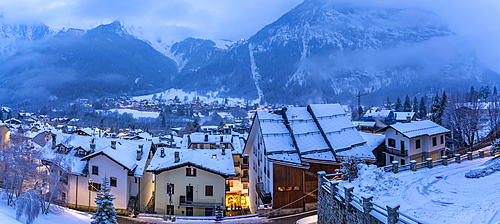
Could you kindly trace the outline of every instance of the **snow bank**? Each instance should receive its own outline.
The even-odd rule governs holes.
[[[447,166],[439,166],[431,169],[425,168],[415,171],[407,171],[396,174],[392,173],[382,173],[374,167],[367,167],[360,171],[360,177],[352,182],[341,182],[340,187],[354,186],[354,195],[361,196],[373,196],[373,202],[381,206],[390,205],[400,205],[400,211],[425,223],[500,223],[500,208],[498,204],[500,200],[500,194],[498,194],[498,186],[500,186],[500,171],[481,178],[466,178],[465,174],[473,169],[477,169],[489,164],[498,163],[497,161],[485,163],[493,159],[489,157],[469,161],[465,161],[460,164],[454,163]]]
[[[88,214],[69,209],[62,208],[62,213],[50,213],[46,215],[40,214],[36,220],[35,218],[34,224],[49,224],[60,223],[83,224],[87,224],[91,222],[90,216]],[[15,219],[16,215],[16,211],[14,207],[7,206],[6,201],[2,200],[0,203],[0,223],[4,223],[15,224],[25,223],[26,218],[25,218],[24,214],[19,221]]]
[[[465,174],[465,177],[470,178],[478,178],[488,176],[498,171],[500,171],[500,156],[498,156],[486,162],[481,166],[477,168],[471,170]]]

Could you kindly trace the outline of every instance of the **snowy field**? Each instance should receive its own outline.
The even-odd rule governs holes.
[[[54,224],[58,223],[73,224],[87,224],[91,222],[90,216],[88,214],[73,210],[69,209],[63,209],[61,213],[56,214],[52,213],[45,215],[40,214],[36,220],[35,218],[34,224]],[[0,202],[0,223],[5,224],[25,224],[26,220],[25,216],[22,216],[20,220],[16,220],[16,210],[12,207],[6,205],[6,201],[2,200]]]
[[[151,100],[155,94],[158,100],[160,98],[164,100],[174,99],[176,95],[182,103],[187,96],[187,102],[192,102],[193,98],[199,97],[201,102],[208,103],[212,103],[216,101],[219,103],[223,103],[226,98],[218,97],[217,98],[218,92],[210,92],[204,95],[201,95],[196,92],[185,92],[181,90],[177,89],[168,89],[170,90],[149,95],[133,97],[134,100],[138,101],[147,100]],[[245,105],[245,100],[238,98],[227,98],[229,106],[241,105]],[[249,102],[250,104],[259,103],[257,98],[257,100],[253,100]]]
[[[465,174],[472,169],[480,168],[482,164],[492,159],[492,157],[488,157],[471,161],[465,161],[460,164],[453,163],[448,166],[440,166],[430,169],[424,168],[417,171],[405,171],[397,174],[387,173],[378,176],[373,172],[376,168],[370,167],[362,170],[359,178],[350,183],[342,181],[341,186],[353,186],[355,194],[359,196],[366,195],[374,195],[374,202],[380,205],[400,205],[400,211],[425,223],[500,223],[500,195],[499,191],[500,181],[500,171],[481,178],[466,178]]]
[[[110,112],[115,112],[115,111],[121,114],[126,113],[133,114],[131,115],[135,118],[156,118],[158,117],[160,113],[158,112],[153,112],[141,111],[130,109],[111,109]]]

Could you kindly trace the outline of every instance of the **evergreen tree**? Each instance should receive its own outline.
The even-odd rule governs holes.
[[[116,198],[109,194],[110,190],[109,181],[107,177],[103,177],[103,182],[95,200],[97,205],[96,212],[92,217],[93,221],[90,223],[95,224],[117,224],[116,217],[117,213],[112,202]]]
[[[440,107],[438,113],[439,120],[441,121],[440,126],[442,123],[442,116],[443,118],[445,107],[446,109],[447,97],[445,92],[444,90],[441,98]]]
[[[431,115],[430,119],[434,122],[438,124],[441,124],[441,122],[439,114],[441,110],[441,100],[437,92],[436,95],[434,98],[433,102],[431,106]]]
[[[494,86],[493,93],[494,96],[498,95],[497,94],[497,90],[496,86]]]
[[[413,100],[413,106],[412,108],[413,112],[417,113],[418,115],[418,106],[419,106],[417,97],[415,96]]]
[[[395,106],[395,111],[397,112],[401,112],[403,108],[402,107],[404,106],[402,106],[400,98],[398,96]]]
[[[411,103],[410,99],[408,95],[406,95],[405,101],[403,107],[403,111],[406,112],[411,112]]]
[[[471,86],[471,88],[469,92],[467,94],[467,98],[468,102],[470,102],[474,99],[476,99],[478,94],[475,90],[473,86]]]
[[[422,119],[424,119],[427,115],[426,105],[425,98],[423,97],[421,97],[419,109],[419,117]]]

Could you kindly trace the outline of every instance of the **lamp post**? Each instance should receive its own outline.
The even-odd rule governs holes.
[[[91,193],[91,183],[92,179],[90,177],[88,180],[88,184],[89,188],[88,186],[89,194],[89,203],[88,212],[90,215],[90,209],[91,211],[90,207],[90,203]]]

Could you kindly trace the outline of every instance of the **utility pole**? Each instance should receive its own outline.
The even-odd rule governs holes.
[[[358,115],[359,119],[361,115],[361,111],[360,108],[361,110],[360,101],[361,96],[364,96],[369,94],[370,93],[365,93],[361,94],[358,90],[358,94],[356,95],[358,102]]]

